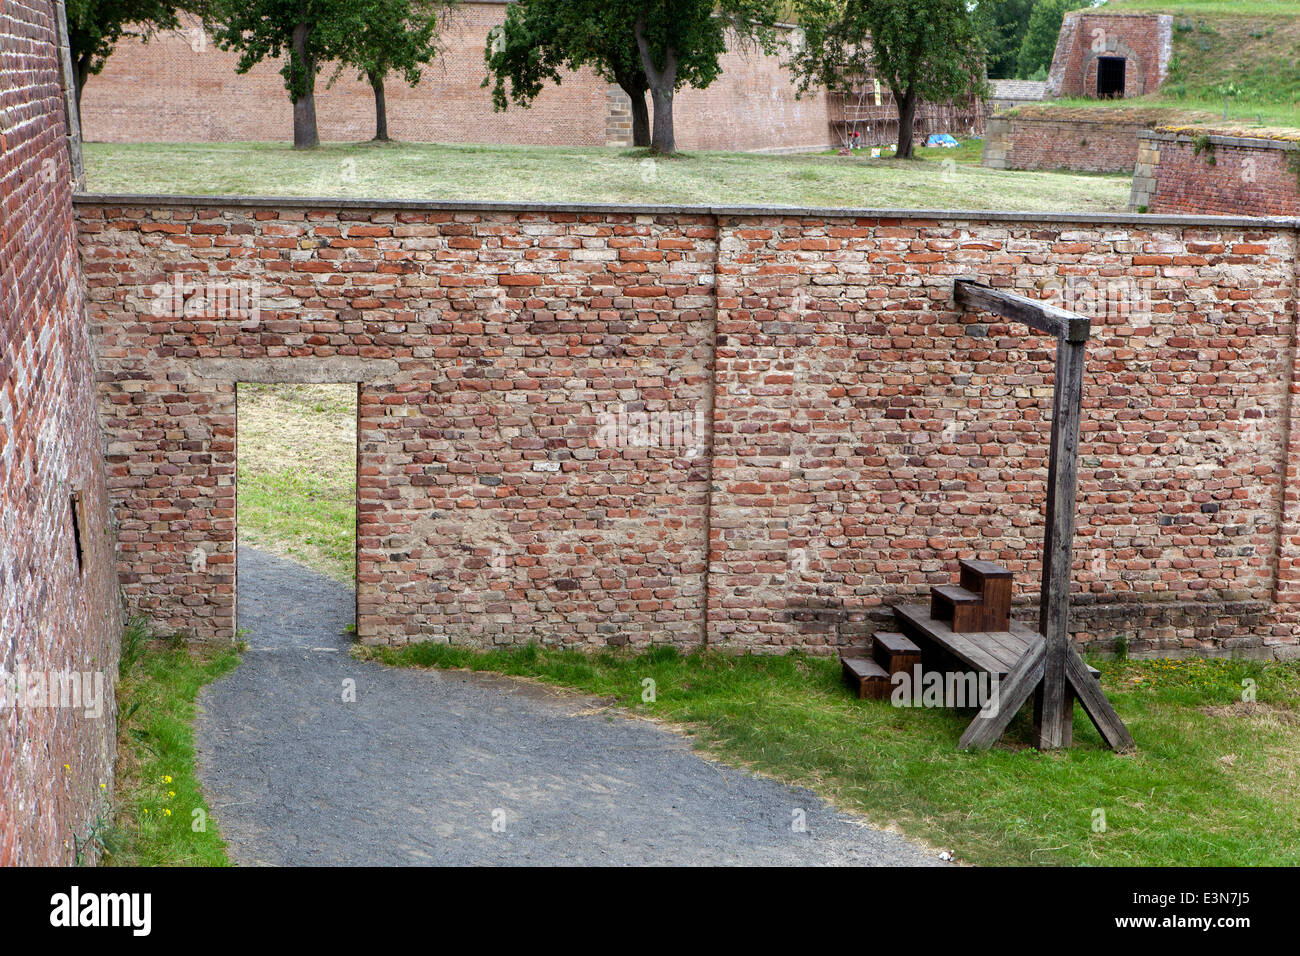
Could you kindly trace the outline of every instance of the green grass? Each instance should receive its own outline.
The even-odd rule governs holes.
[[[238,520],[240,541],[297,561],[351,586],[355,579],[356,505],[356,386],[343,385],[286,385],[240,384],[238,411]]]
[[[1158,12],[1176,14],[1223,14],[1241,17],[1276,16],[1287,16],[1300,15],[1300,3],[1295,0],[1109,0],[1103,7],[1087,10],[1094,13],[1117,13]],[[1078,9],[1089,9],[1082,2]]]
[[[959,753],[955,745],[970,713],[893,707],[887,702],[857,701],[841,685],[838,661],[795,654],[781,656],[679,655],[667,647],[635,655],[611,651],[595,654],[528,647],[482,652],[433,643],[398,648],[364,648],[357,652],[392,665],[485,670],[531,678],[608,698],[619,707],[676,724],[697,738],[697,746],[722,759],[816,790],[836,804],[979,864],[1185,865],[1300,864],[1300,671],[1294,665],[1222,660],[1099,662],[1107,691],[1139,744],[1137,753],[1117,756],[1106,749],[1081,713],[1076,720],[1076,748],[1047,755],[1027,748],[1028,714],[1019,715],[1003,745],[985,753]],[[1258,703],[1242,704],[1242,680],[1258,683]],[[655,680],[657,700],[642,702],[644,678]],[[1106,831],[1094,832],[1095,809],[1105,812]]]
[[[1121,211],[1129,200],[1128,177],[984,169],[949,155],[957,150],[926,150],[924,159],[912,161],[828,154],[784,156],[713,152],[685,153],[670,159],[651,159],[645,151],[608,148],[412,144],[328,144],[307,153],[279,144],[85,144],[88,190],[115,193],[227,194],[390,198],[394,199],[699,204],[826,206],[1096,211]]]
[[[199,688],[231,671],[240,659],[236,648],[147,640],[142,621],[130,624],[125,635],[118,690],[118,753],[112,826],[97,836],[104,851],[103,864],[114,866],[229,866],[224,841],[203,796],[197,776],[194,735],[195,701]]]

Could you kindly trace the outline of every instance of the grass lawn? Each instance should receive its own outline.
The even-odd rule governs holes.
[[[1300,16],[1300,3],[1295,0],[1109,0],[1104,6],[1094,12],[1122,14],[1144,12],[1157,12],[1188,15],[1203,14],[1228,14],[1244,17],[1273,16]],[[1086,0],[1080,0],[1079,8],[1084,9],[1087,5]]]
[[[467,668],[523,676],[608,698],[612,705],[680,727],[709,755],[815,790],[836,804],[977,864],[1167,865],[1297,865],[1300,853],[1300,668],[1284,664],[1216,660],[1099,662],[1106,689],[1138,742],[1136,754],[1116,755],[1105,749],[1081,711],[1076,720],[1076,747],[1066,752],[1041,753],[1014,742],[1028,740],[1028,709],[1017,718],[1005,744],[985,753],[961,753],[955,745],[971,714],[932,709],[899,709],[886,702],[858,701],[841,685],[838,661],[793,654],[782,656],[680,655],[666,647],[636,655],[611,651],[595,654],[530,647],[481,652],[436,643],[399,648],[358,648],[357,653],[396,666]],[[1243,680],[1256,681],[1258,702],[1242,704]],[[642,702],[644,678],[655,680],[656,701]]]
[[[147,640],[143,622],[132,622],[124,637],[118,689],[117,769],[113,799],[114,819],[103,831],[92,835],[103,850],[105,866],[229,865],[225,845],[203,796],[197,774],[193,726],[196,695],[201,687],[235,668],[240,657],[236,647]]]
[[[356,483],[356,387],[347,385],[276,385],[241,383],[238,395],[238,540],[283,557],[289,557],[348,585],[355,583]]]
[[[979,144],[954,150],[926,149],[919,160],[870,159],[865,149],[851,156],[824,154],[789,156],[712,152],[685,153],[671,159],[651,159],[643,149],[413,144],[328,144],[307,153],[283,144],[90,144],[85,145],[88,189],[96,193],[235,194],[534,202],[620,202],[650,204],[784,205],[1107,212],[1123,210],[1129,198],[1130,176],[993,170],[979,167]]]

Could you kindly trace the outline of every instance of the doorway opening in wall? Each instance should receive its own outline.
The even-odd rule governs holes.
[[[295,646],[332,646],[355,632],[356,610],[357,440],[358,384],[237,384],[236,454],[237,458],[237,628],[254,647],[289,643]]]
[[[1126,57],[1099,57],[1097,71],[1097,97],[1102,98],[1122,98],[1125,93],[1125,79]]]

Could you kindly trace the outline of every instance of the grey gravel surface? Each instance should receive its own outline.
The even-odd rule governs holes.
[[[679,735],[576,695],[494,675],[397,669],[351,658],[346,628],[354,618],[353,591],[287,560],[239,547],[239,626],[248,630],[249,649],[237,670],[202,691],[197,731],[201,780],[234,862],[246,865],[702,864],[789,865],[941,865],[935,853],[839,813],[811,793],[705,760]],[[344,702],[345,681],[355,681],[355,702]],[[791,827],[797,810],[807,819],[805,833]]]

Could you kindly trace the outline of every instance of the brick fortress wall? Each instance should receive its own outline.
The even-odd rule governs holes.
[[[368,642],[710,643],[733,648],[829,648],[855,639],[888,605],[950,578],[960,555],[997,559],[1017,572],[1019,614],[1035,608],[1052,363],[1051,346],[951,303],[952,279],[969,275],[1095,314],[1086,388],[1076,566],[1076,639],[1103,643],[1124,632],[1135,650],[1231,649],[1263,654],[1294,647],[1300,584],[1300,501],[1293,489],[1300,449],[1292,438],[1297,234],[1283,223],[1106,217],[890,214],[395,204],[356,202],[275,207],[235,199],[217,208],[176,201],[84,199],[79,207],[113,495],[121,525],[118,569],[130,603],[163,625],[226,638],[233,631],[236,381],[359,381],[359,637]],[[259,317],[157,314],[159,284],[256,283],[264,306]],[[190,572],[195,547],[210,553],[204,573]]]
[[[7,2],[0,16],[0,381],[0,865],[70,865],[74,860],[74,838],[84,838],[112,792],[115,714],[113,690],[121,627],[109,508],[73,216],[55,6],[46,0]],[[97,715],[90,699],[56,694],[60,706],[52,706],[46,691],[51,679],[72,675],[99,675],[104,695]],[[79,563],[73,518],[76,510],[83,556]]]
[[[219,50],[192,19],[182,14],[186,27],[142,41],[123,39],[101,74],[88,81],[81,106],[87,141],[125,142],[288,141],[292,139],[292,113],[277,61],[261,63],[242,76],[235,72],[238,55]],[[631,128],[625,95],[586,70],[566,75],[560,85],[548,85],[528,109],[493,110],[489,91],[480,87],[485,71],[483,53],[489,31],[504,20],[504,3],[478,1],[462,4],[451,12],[441,34],[443,49],[414,90],[392,76],[386,85],[390,136],[405,141],[591,146],[631,144]],[[682,149],[787,150],[824,148],[831,144],[825,95],[818,92],[797,100],[792,79],[777,57],[735,47],[722,56],[722,75],[705,90],[682,89],[675,99],[677,142]],[[327,86],[334,67],[323,68],[316,92],[318,122],[322,141],[365,141],[374,134],[374,93],[348,70]]]
[[[1132,208],[1146,207],[1152,213],[1230,214],[1300,216],[1300,141],[1214,133],[1164,130],[1142,133],[1131,199]]]
[[[1132,173],[1138,158],[1138,133],[1154,126],[1159,120],[1155,118],[1122,118],[1104,109],[1083,110],[1084,115],[1067,108],[1053,110],[1048,107],[1028,107],[992,116],[987,122],[982,165],[992,168],[1026,170],[1049,170],[1066,169],[1078,171]]]

